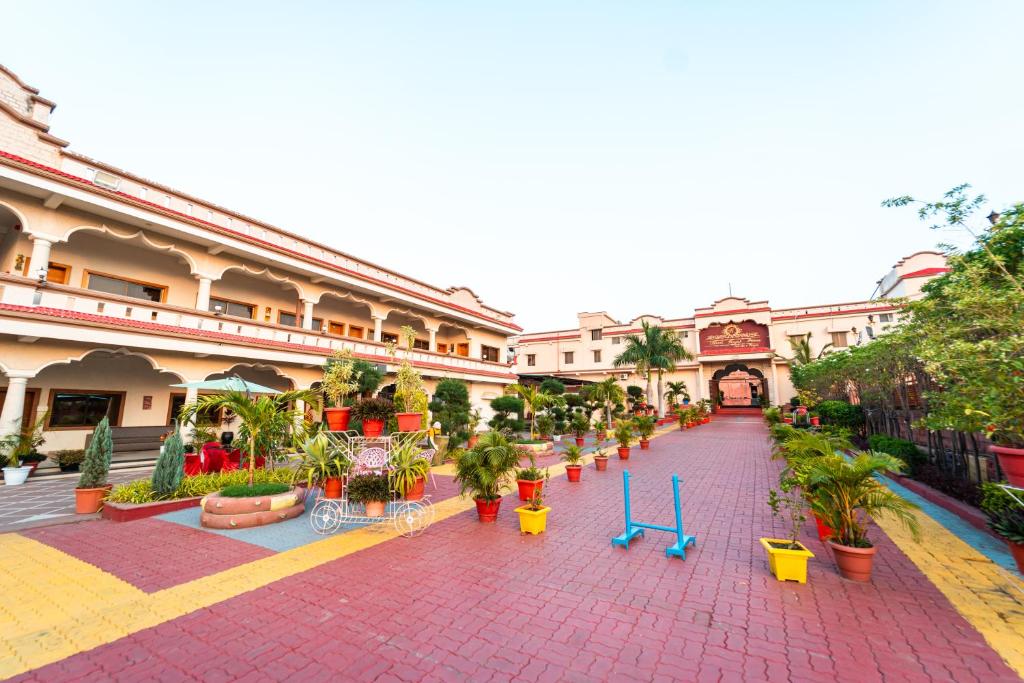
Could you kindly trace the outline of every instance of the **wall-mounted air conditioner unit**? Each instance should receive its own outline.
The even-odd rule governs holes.
[[[629,373],[620,373],[619,378],[620,380],[624,381],[629,379]]]

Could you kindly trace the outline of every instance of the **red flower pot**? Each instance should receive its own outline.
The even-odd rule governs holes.
[[[1010,484],[1019,487],[1024,487],[1024,448],[1015,448],[993,445],[990,450],[997,455],[1000,466]]]
[[[1020,573],[1024,575],[1024,543],[1019,543],[1007,542],[1011,554],[1014,558]]]
[[[864,548],[859,548],[842,545],[832,541],[828,541],[828,545],[832,548],[836,563],[840,573],[843,577],[853,581],[864,582],[870,581],[873,565],[874,556],[877,551],[876,547]]]
[[[782,421],[786,424],[792,424],[793,422],[793,418],[791,417],[784,417]]]
[[[710,423],[711,419],[710,416],[707,416],[703,418],[702,422],[705,424]]]
[[[650,442],[646,439],[641,439],[640,438],[639,443],[641,450],[648,450]]]
[[[490,502],[477,498],[475,502],[477,509],[480,523],[495,523],[501,502],[500,498]]]
[[[98,512],[109,489],[108,487],[99,487],[97,488],[75,488],[75,494],[76,514],[90,514]]]
[[[630,455],[630,447],[619,446],[617,449],[618,457],[623,460],[628,460]]]
[[[810,419],[810,424],[813,426],[820,426],[820,418],[817,416],[812,416]]]
[[[576,446],[583,447],[585,442],[585,438],[583,437],[575,437],[575,442]]]
[[[420,500],[423,498],[425,490],[425,477],[417,477],[416,482],[411,489],[406,492],[403,499],[410,501],[415,501]]]
[[[362,422],[363,436],[370,438],[376,438],[381,436],[383,432],[385,421],[377,419],[364,419]]]
[[[608,457],[595,457],[594,460],[595,467],[597,471],[603,471],[607,470],[608,464]]]
[[[814,517],[816,524],[818,536],[820,541],[824,542],[833,535],[833,530],[816,516]]]
[[[396,418],[398,427],[398,431],[403,432],[419,431],[422,427],[422,413],[396,413]]]
[[[469,437],[467,444],[468,448],[473,448],[477,443],[479,439],[479,435],[475,434]]]
[[[573,482],[579,482],[581,477],[582,466],[576,465],[577,466],[567,465],[566,470],[568,481]]]
[[[350,414],[351,407],[327,408],[324,410],[328,426],[330,431],[345,431],[349,428]]]
[[[517,482],[520,501],[529,501],[534,497],[535,493],[539,493],[543,487],[543,480],[523,480],[519,479]]]
[[[338,477],[330,477],[325,480],[324,485],[324,497],[330,499],[337,499],[342,497],[342,479]]]

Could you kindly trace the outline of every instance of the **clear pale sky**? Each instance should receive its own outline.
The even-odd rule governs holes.
[[[260,3],[32,2],[1,0],[4,33],[0,61],[59,105],[51,129],[79,151],[440,286],[465,285],[496,307],[514,311],[527,331],[574,327],[577,311],[605,310],[622,321],[643,313],[679,317],[732,292],[781,307],[863,299],[898,258],[956,236],[933,233],[908,210],[881,209],[882,198],[903,194],[935,198],[954,185],[969,181],[998,207],[1024,199],[1021,160],[1024,156],[1024,57],[1019,38],[1024,2],[709,2],[402,2]]]

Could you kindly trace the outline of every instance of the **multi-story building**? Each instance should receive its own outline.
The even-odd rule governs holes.
[[[896,296],[911,300],[921,297],[921,287],[927,280],[947,271],[942,253],[923,251],[900,260],[878,284],[875,296],[868,300],[784,309],[770,307],[768,302],[729,296],[694,312],[692,316],[678,318],[643,315],[623,324],[603,312],[578,314],[578,328],[521,334],[514,342],[514,372],[526,378],[557,377],[572,383],[590,383],[614,376],[624,385],[645,383],[633,367],[614,367],[614,361],[624,348],[623,341],[627,335],[639,333],[643,322],[675,331],[694,359],[678,363],[674,370],[665,373],[665,381],[684,381],[693,400],[720,396],[723,406],[750,407],[767,400],[778,404],[796,395],[788,375],[793,349],[790,341],[809,340],[811,356],[816,357],[826,349],[839,349],[868,340],[894,324],[900,308]]]
[[[322,378],[322,363],[336,349],[347,348],[394,373],[396,360],[385,352],[385,341],[396,340],[401,326],[412,326],[418,335],[410,357],[432,390],[439,378],[452,377],[468,382],[473,402],[486,414],[489,400],[515,379],[506,356],[508,337],[521,331],[512,314],[486,305],[467,287],[439,288],[68,150],[68,143],[49,133],[53,103],[0,66],[0,404],[0,435],[47,414],[45,451],[79,447],[102,415],[123,427],[166,426],[178,405],[195,398],[195,390],[174,389],[170,385],[233,375],[278,389],[307,388]]]

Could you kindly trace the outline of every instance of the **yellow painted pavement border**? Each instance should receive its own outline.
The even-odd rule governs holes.
[[[390,523],[380,523],[340,534],[149,594],[98,568],[43,543],[12,533],[0,535],[0,573],[7,589],[0,605],[0,680],[50,664],[251,591],[401,536]],[[433,505],[437,522],[474,508],[474,501],[456,496]],[[547,466],[552,477],[565,473],[564,462]],[[435,473],[447,475],[446,464],[433,468]],[[673,430],[659,430],[653,439]],[[593,456],[589,453],[582,462],[591,463]]]

